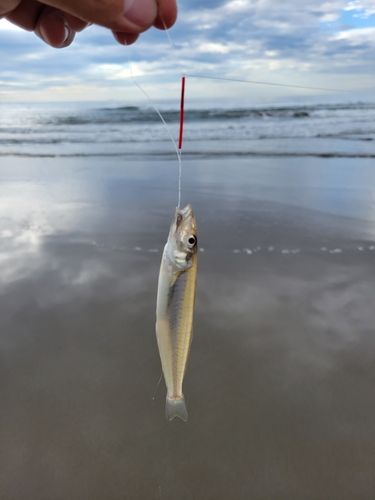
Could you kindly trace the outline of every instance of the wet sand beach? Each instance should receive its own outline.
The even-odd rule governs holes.
[[[346,158],[230,157],[207,158],[199,155],[195,158],[184,158],[182,204],[192,203],[198,224],[199,263],[194,336],[184,390],[189,416],[188,422],[165,420],[165,381],[157,385],[161,371],[155,335],[155,301],[160,260],[177,200],[177,161],[168,159],[80,158],[2,158],[0,178],[1,215],[0,220],[0,499],[5,500],[201,499],[334,500],[375,498],[375,407],[374,402],[375,358],[375,174],[373,159]]]

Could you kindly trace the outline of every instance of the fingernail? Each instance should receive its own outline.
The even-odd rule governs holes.
[[[122,45],[126,45],[126,41],[125,36],[123,33],[115,32],[113,32],[113,34],[118,43],[120,43]]]
[[[124,9],[124,15],[128,21],[142,28],[151,26],[157,14],[157,8],[155,0],[125,0]]]
[[[68,39],[70,35],[71,31],[69,26],[65,23],[64,24],[64,29],[65,37],[62,43],[65,43]]]
[[[72,34],[70,27],[67,23],[62,17],[54,15],[50,15],[45,18],[42,21],[39,28],[39,32],[41,37],[45,42],[53,47],[58,48],[64,47],[66,43]]]
[[[138,34],[134,34],[118,32],[113,32],[113,34],[115,38],[121,45],[125,45],[127,46],[132,44],[137,40],[139,36]]]

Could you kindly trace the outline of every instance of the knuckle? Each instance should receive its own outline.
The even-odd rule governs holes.
[[[21,1],[22,0],[0,0],[0,16],[3,17],[7,14],[11,12],[15,9],[17,8]]]

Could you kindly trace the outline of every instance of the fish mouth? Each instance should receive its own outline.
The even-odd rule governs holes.
[[[177,228],[180,224],[181,226],[182,221],[183,221],[185,225],[189,224],[192,230],[196,230],[196,222],[192,207],[190,204],[189,204],[182,208],[177,207],[176,210],[175,218],[177,223]],[[178,224],[178,222],[180,218],[180,222]]]
[[[183,208],[177,207],[176,210],[176,220],[180,219],[184,221],[185,223],[189,221],[195,225],[195,219],[193,209],[193,208],[190,204]]]
[[[189,204],[182,209],[178,207],[176,209],[177,212],[181,214],[184,218],[186,218],[190,217],[194,215],[193,213],[192,206]]]

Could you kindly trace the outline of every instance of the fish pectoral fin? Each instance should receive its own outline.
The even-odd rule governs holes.
[[[175,397],[171,398],[167,396],[166,401],[166,415],[167,419],[171,421],[173,418],[178,417],[184,421],[187,421],[188,415],[184,397],[182,394],[182,397]]]

